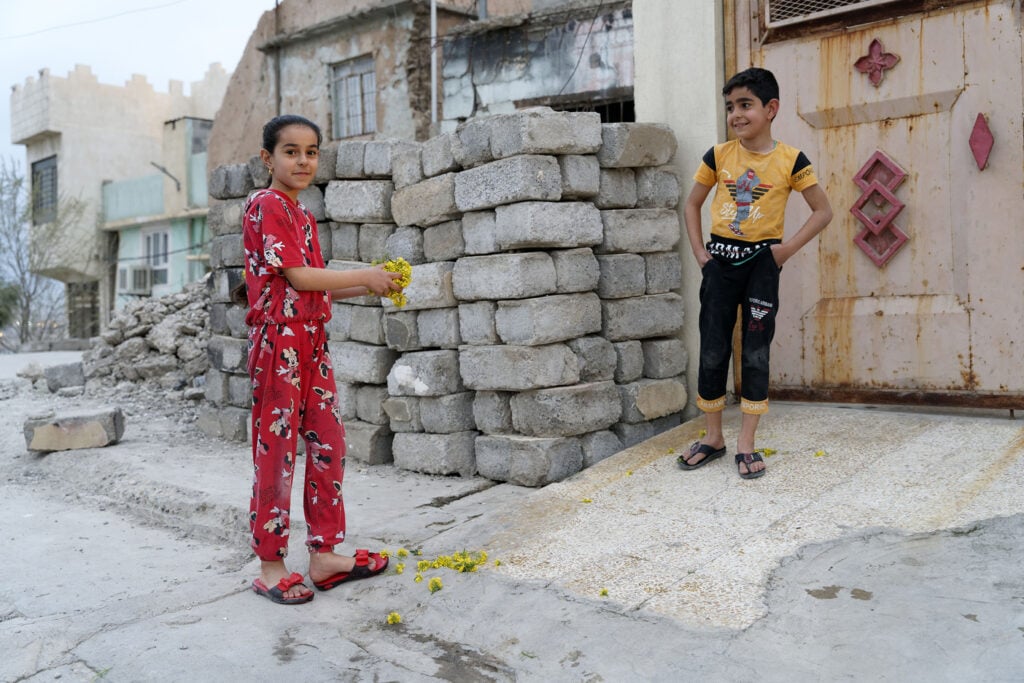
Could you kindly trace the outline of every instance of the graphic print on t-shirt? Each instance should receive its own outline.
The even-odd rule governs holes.
[[[760,179],[752,168],[748,168],[737,180],[725,180],[724,182],[736,206],[736,212],[734,218],[728,227],[736,236],[746,236],[739,225],[750,217],[752,205],[768,192],[772,186],[768,184],[762,184]]]

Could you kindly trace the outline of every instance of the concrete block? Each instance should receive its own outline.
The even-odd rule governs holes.
[[[455,262],[452,277],[453,293],[461,301],[516,299],[554,294],[556,287],[556,275],[553,261],[546,252],[524,252],[507,254],[464,257]]]
[[[225,402],[227,405],[242,408],[249,408],[252,404],[252,400],[253,392],[251,378],[247,375],[232,374],[227,376],[227,393]]]
[[[453,154],[452,147],[454,134],[450,133],[444,133],[424,142],[422,146],[422,154],[421,159],[423,176],[432,177],[444,173],[457,170],[459,166]]]
[[[347,341],[351,340],[350,332],[353,312],[357,307],[347,303],[341,303],[337,302],[332,305],[332,315],[330,320],[326,323],[325,327],[329,340],[334,341]]]
[[[495,318],[495,326],[499,336],[505,344],[534,346],[572,339],[601,331],[601,299],[594,293],[579,294],[556,295],[498,302]]]
[[[385,342],[389,348],[402,352],[420,350],[422,346],[419,341],[417,320],[419,312],[413,311],[392,311],[385,316],[383,323]]]
[[[602,299],[616,299],[643,295],[646,291],[645,262],[643,257],[637,254],[628,253],[599,255],[596,258],[600,267],[600,275],[597,291]]]
[[[457,262],[444,261],[446,262],[428,263],[413,266],[410,285],[403,291],[406,295],[407,303],[402,310],[409,311],[455,307],[458,303],[454,290],[454,276],[453,272]],[[392,302],[388,299],[381,300],[386,311],[392,311],[397,310]]]
[[[434,225],[423,230],[423,252],[425,260],[429,262],[454,261],[466,254],[462,221],[458,220],[453,220]]]
[[[388,398],[387,388],[382,385],[368,385],[360,385],[356,390],[356,414],[358,419],[371,424],[380,425],[389,424],[389,418],[382,408],[382,402]]]
[[[417,317],[417,328],[420,345],[425,348],[456,349],[462,344],[460,333],[459,310],[456,306],[451,308],[431,309],[420,311]]]
[[[386,247],[388,238],[396,229],[396,225],[389,223],[369,223],[360,226],[358,236],[358,249],[361,262],[370,263],[375,260],[382,260],[387,256]]]
[[[420,416],[424,431],[430,433],[445,434],[475,430],[476,426],[473,411],[473,401],[475,392],[459,392],[454,394],[436,397],[425,397],[420,399]]]
[[[208,407],[200,412],[196,423],[202,433],[212,438],[221,439],[237,442],[251,442],[251,417],[250,410],[231,406],[223,407]]]
[[[636,168],[637,202],[637,208],[674,208],[679,204],[681,190],[678,176],[671,166],[655,168]]]
[[[224,267],[244,267],[244,253],[242,237],[241,233],[231,234],[213,237],[210,242],[209,253],[210,258],[209,263],[211,269],[218,269]]]
[[[22,427],[28,451],[41,453],[88,448],[98,448],[117,443],[123,436],[125,427],[123,414],[118,407],[95,408],[29,417]]]
[[[85,382],[85,377],[82,362],[74,362],[49,366],[44,368],[44,376],[48,390],[52,393],[54,393],[63,388],[84,386]]]
[[[503,481],[522,486],[538,487],[565,479],[580,471],[583,465],[583,457],[578,438],[541,438],[507,435],[483,435],[476,438],[476,455],[479,474],[492,480]]]
[[[392,158],[392,180],[396,190],[421,182],[425,178],[421,163],[421,147],[396,150]]]
[[[348,327],[348,340],[376,345],[381,345],[385,344],[383,324],[384,310],[378,307],[349,306],[350,323]]]
[[[325,262],[330,261],[333,256],[333,241],[331,224],[325,220],[318,219],[317,234],[322,256]]]
[[[476,391],[473,396],[472,410],[476,427],[479,431],[488,434],[507,434],[513,432],[512,417],[510,401],[513,394],[510,392]]]
[[[533,200],[556,201],[561,198],[561,175],[556,158],[551,156],[524,155],[487,163],[482,166],[459,172],[455,176],[455,205],[461,211],[474,211],[516,202]]]
[[[423,230],[418,227],[398,227],[388,237],[385,243],[385,254],[391,259],[403,258],[412,265],[418,265],[425,262],[423,246]]]
[[[596,152],[602,144],[602,136],[600,115],[595,112],[556,112],[546,106],[519,110],[510,114],[495,116],[490,122],[490,147],[493,158],[497,159],[526,154],[587,154]]]
[[[253,179],[254,184],[256,188],[267,188],[270,184],[270,175],[269,170],[264,164],[260,155],[252,155],[247,164],[250,174]]]
[[[478,433],[473,430],[449,434],[409,433],[399,433],[394,436],[393,449],[395,466],[402,469],[430,474],[443,475],[459,474],[464,477],[471,477],[477,473],[474,443]]]
[[[431,350],[406,353],[395,361],[387,377],[388,393],[393,396],[438,396],[460,392],[464,390],[459,371],[459,353],[454,350]]]
[[[643,355],[641,342],[637,340],[629,340],[612,343],[616,356],[616,366],[614,376],[614,380],[618,383],[630,382],[640,378],[643,371]]]
[[[339,410],[341,419],[346,422],[356,420],[358,412],[358,392],[360,387],[365,385],[350,382],[336,381],[337,391],[336,390],[337,403]]]
[[[569,347],[577,357],[580,382],[595,382],[613,379],[617,365],[617,355],[613,344],[603,337],[597,336],[586,336],[566,342]]]
[[[451,149],[455,162],[461,167],[467,169],[494,160],[490,148],[490,122],[489,117],[479,117],[459,124],[451,138]]]
[[[680,376],[675,378],[655,379],[641,379],[635,382],[620,384],[617,389],[621,397],[622,416],[621,421],[627,423],[634,423],[652,420],[683,411],[687,401],[686,377]]]
[[[459,371],[466,387],[473,390],[520,391],[573,384],[579,382],[579,370],[576,356],[566,344],[557,343],[548,345],[531,347],[502,345],[488,346],[464,346],[459,351]]]
[[[248,163],[224,164],[213,169],[209,177],[208,188],[209,195],[217,199],[245,198],[256,187],[248,168]]]
[[[621,451],[623,447],[620,439],[615,433],[609,430],[601,430],[579,437],[581,449],[583,454],[583,467],[587,468]]]
[[[220,371],[215,368],[209,368],[205,374],[203,386],[204,388],[204,396],[208,402],[218,406],[225,405],[228,393],[228,382],[229,374]]]
[[[430,226],[457,218],[462,214],[456,203],[457,174],[447,173],[442,175],[426,179],[396,190],[391,201],[391,208],[396,224],[405,226],[409,225]]]
[[[235,287],[244,281],[244,273],[242,268],[223,268],[218,271],[214,271],[212,277],[209,281],[209,289],[210,299],[212,303],[226,303],[231,301],[231,293]]]
[[[392,157],[402,151],[420,148],[418,143],[397,139],[384,139],[382,140],[374,140],[366,142],[364,154],[364,174],[369,177],[383,177],[390,178],[392,174]]]
[[[478,255],[494,253],[500,251],[496,241],[495,216],[495,211],[466,212],[462,218],[463,239],[465,246],[465,253],[469,255]]]
[[[682,413],[676,413],[652,421],[633,423],[620,422],[613,426],[612,431],[620,438],[624,449],[629,448],[645,441],[661,433],[679,426],[682,422]]]
[[[520,433],[529,436],[549,437],[574,436],[607,428],[619,421],[622,409],[619,391],[613,382],[605,381],[521,392],[511,397],[510,403],[514,429]]]
[[[688,361],[688,356],[685,345],[681,339],[674,337],[646,340],[642,342],[643,362],[643,376],[652,379],[660,379],[678,376],[685,372]]]
[[[336,223],[332,222],[327,224],[331,230],[331,248],[332,258],[342,260],[356,261],[360,260],[359,251],[359,225],[354,223]]]
[[[600,276],[600,266],[591,248],[582,247],[577,249],[555,250],[549,252],[555,267],[556,275],[556,293],[563,294],[577,292],[592,291],[597,288]]]
[[[675,251],[669,251],[644,254],[646,285],[646,294],[653,294],[665,293],[680,289],[682,285],[682,267],[679,253]]]
[[[602,167],[609,168],[660,166],[669,162],[673,157],[677,148],[677,140],[671,128],[664,124],[642,123],[614,123],[602,125],[602,145],[596,156]]]
[[[242,230],[242,221],[246,199],[230,199],[213,203],[209,206],[207,217],[207,226],[211,236],[215,237],[224,235],[241,234]]]
[[[562,183],[562,199],[585,199],[594,197],[600,192],[600,166],[595,155],[566,155],[558,157]]]
[[[488,301],[478,301],[480,302],[462,303],[458,305],[459,317],[459,332],[463,344],[472,345],[492,345],[500,342],[495,325],[495,315],[498,304]]]
[[[361,179],[365,178],[364,167],[366,140],[343,140],[338,142],[335,154],[335,177],[343,179]]]
[[[392,222],[391,203],[394,187],[391,181],[379,180],[336,180],[328,183],[325,195],[326,214],[331,220],[339,222],[369,223]]]
[[[346,440],[346,457],[371,465],[390,464],[393,460],[392,447],[393,435],[388,425],[379,425],[367,423],[356,420],[350,420],[345,424]]]
[[[389,397],[381,403],[382,410],[388,415],[390,428],[394,432],[424,432],[420,416],[419,403],[422,399],[414,397],[403,396],[401,397]]]
[[[335,377],[338,382],[373,384],[384,384],[392,367],[399,354],[395,351],[389,348],[352,341],[344,342],[328,341]]]
[[[501,251],[528,248],[571,248],[601,244],[603,240],[603,224],[600,213],[593,204],[582,202],[561,202],[557,203],[532,201],[500,206],[495,209],[495,242]]]
[[[298,195],[298,201],[301,206],[307,209],[318,223],[326,222],[326,210],[323,193],[319,187],[315,186],[309,186]]]
[[[682,328],[683,318],[682,297],[673,293],[668,293],[623,299],[602,301],[603,321],[602,335],[613,342],[631,339],[641,339],[653,337],[673,336]]]
[[[323,185],[336,178],[336,166],[339,142],[337,141],[328,141],[320,144],[318,159],[318,167],[312,182],[313,185]]]
[[[599,209],[609,209],[632,208],[637,205],[637,188],[634,170],[630,168],[601,168],[600,173],[600,181],[599,192],[593,201]]]
[[[681,236],[680,223],[677,213],[671,209],[625,209],[601,211],[604,228],[604,242],[595,250],[601,253],[612,253],[631,252],[635,253],[662,252],[672,250],[678,242]]]
[[[248,374],[247,362],[248,358],[248,340],[221,336],[212,336],[207,343],[207,353],[211,367],[222,372]]]

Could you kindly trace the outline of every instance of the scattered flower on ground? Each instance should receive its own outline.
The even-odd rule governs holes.
[[[816,458],[817,457],[822,457],[827,455],[826,451],[824,450],[819,450],[814,454]]]
[[[609,594],[607,588],[602,588],[600,592],[600,596],[603,597],[607,597]]]
[[[402,558],[407,557],[409,554],[408,550],[404,548],[399,548],[397,552],[397,557]]]
[[[386,622],[390,625],[397,624],[401,623],[402,617],[396,612],[392,612],[387,615]]]
[[[703,437],[706,436],[707,432],[706,429],[701,429],[699,432],[699,437]]]
[[[395,568],[396,574],[401,574],[403,573],[405,568],[405,564],[403,563],[398,563]]]
[[[592,499],[588,498],[583,498],[581,502],[586,503],[592,503]]]
[[[777,449],[767,448],[763,448],[758,450],[760,451],[764,457],[769,457],[777,453]]]
[[[415,576],[414,581],[418,583],[422,582],[423,578],[422,574],[418,571]]]
[[[443,583],[439,577],[432,577],[428,583],[428,587],[431,593],[434,593],[443,589]]]

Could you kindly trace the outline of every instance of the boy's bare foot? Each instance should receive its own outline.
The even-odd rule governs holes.
[[[276,561],[261,561],[261,570],[260,579],[266,587],[276,587],[281,580],[289,577],[291,573],[287,569],[284,560]],[[312,594],[312,590],[303,584],[296,584],[284,591],[282,597],[286,599],[302,598]]]

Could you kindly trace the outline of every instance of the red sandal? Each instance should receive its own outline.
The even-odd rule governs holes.
[[[327,591],[345,582],[373,577],[386,570],[388,563],[388,558],[383,556],[379,553],[371,553],[366,549],[357,549],[355,555],[355,565],[351,571],[338,573],[321,581],[313,581],[314,586],[319,590]],[[374,561],[373,568],[370,568],[370,558]]]
[[[259,595],[266,597],[275,603],[289,605],[302,604],[311,601],[316,595],[311,591],[298,597],[288,598],[283,596],[288,590],[297,585],[305,586],[303,582],[303,576],[298,573],[293,573],[289,576],[281,579],[274,587],[268,588],[261,578],[257,578],[253,581],[252,586],[253,590]]]

